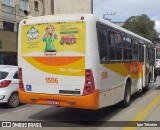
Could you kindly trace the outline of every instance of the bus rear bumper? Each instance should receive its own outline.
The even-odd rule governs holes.
[[[82,96],[73,96],[59,95],[43,94],[27,93],[20,90],[19,89],[19,93],[20,101],[21,103],[34,104],[49,105],[61,107],[79,108],[84,109],[91,109],[95,110],[99,108],[99,90],[96,90],[93,94]]]

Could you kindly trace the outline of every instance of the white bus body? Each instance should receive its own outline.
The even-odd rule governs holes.
[[[35,17],[28,18],[21,21],[19,25],[18,50],[18,61],[20,81],[19,92],[21,102],[32,104],[40,104],[57,106],[78,108],[87,109],[97,109],[115,104],[121,101],[124,101],[124,106],[128,106],[130,101],[130,95],[148,86],[151,80],[154,80],[154,63],[149,63],[146,57],[146,49],[148,45],[149,52],[152,52],[153,45],[150,41],[122,28],[115,25],[107,21],[102,20],[90,14],[78,14],[76,15],[58,15]],[[125,60],[124,54],[125,50],[122,44],[121,60],[116,59],[119,52],[115,51],[115,59],[112,59],[110,49],[106,50],[106,58],[104,59],[100,56],[101,50],[105,52],[101,46],[100,39],[104,38],[100,35],[106,34],[107,39],[111,32],[119,34],[123,37],[123,41],[127,41],[127,37],[132,40],[135,39],[138,48],[138,52],[135,51],[138,55],[136,60],[128,59],[130,60]],[[110,41],[106,40],[107,48],[111,47]],[[133,49],[132,56],[134,54],[134,49]],[[101,32],[104,28],[104,33]]]

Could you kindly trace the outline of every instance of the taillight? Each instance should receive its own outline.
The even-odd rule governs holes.
[[[19,88],[21,91],[25,91],[23,83],[22,74],[22,68],[19,68],[18,74],[19,78]]]
[[[83,93],[83,95],[87,95],[91,94],[95,91],[95,87],[93,75],[92,70],[88,69],[86,69],[85,74],[85,83]]]
[[[11,82],[11,80],[5,80],[1,82],[0,83],[0,88],[3,88],[8,87]]]

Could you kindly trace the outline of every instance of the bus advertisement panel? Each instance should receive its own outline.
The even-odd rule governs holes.
[[[23,62],[18,65],[27,65],[26,68],[23,68],[24,76],[23,76],[25,91],[37,93],[41,93],[58,94],[60,89],[65,90],[66,88],[62,85],[69,86],[71,90],[76,88],[72,88],[73,85],[77,86],[77,89],[81,89],[84,84],[85,66],[85,23],[83,22],[57,22],[55,23],[44,23],[29,25],[27,24],[21,27],[21,33],[22,31],[21,40],[21,50],[20,54]],[[28,73],[27,70],[32,70],[33,73],[31,74]],[[72,83],[73,79],[78,82]],[[43,88],[45,83],[45,89]],[[34,76],[35,78],[31,78]]]

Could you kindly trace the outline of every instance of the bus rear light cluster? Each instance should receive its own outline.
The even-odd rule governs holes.
[[[95,91],[95,87],[93,75],[92,70],[88,69],[86,69],[85,72],[85,83],[83,93],[83,95],[87,95],[91,94]]]
[[[19,81],[19,88],[21,91],[25,91],[23,83],[22,74],[22,68],[20,68],[18,69]]]

